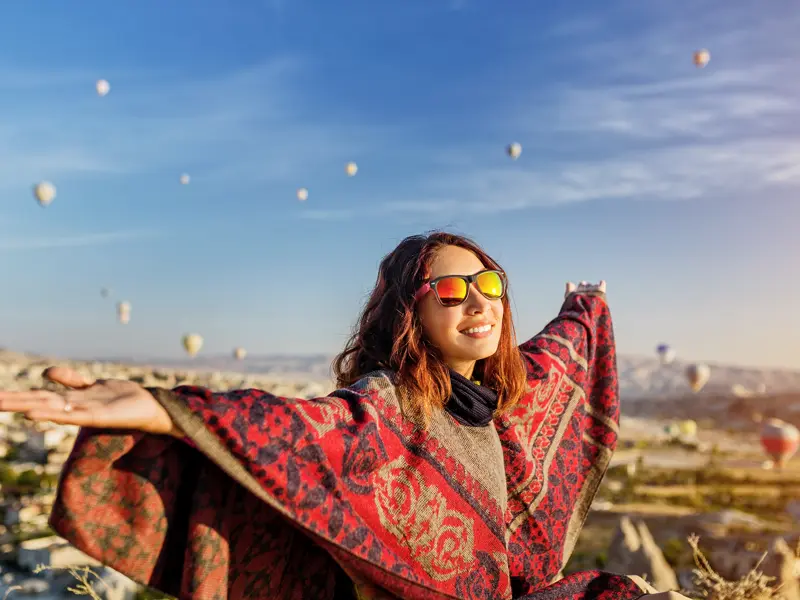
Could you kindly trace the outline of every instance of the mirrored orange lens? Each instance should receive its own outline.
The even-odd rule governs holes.
[[[486,272],[479,275],[476,280],[476,284],[479,290],[488,298],[493,299],[497,299],[503,296],[504,288],[504,283],[502,278],[498,272]]]
[[[467,292],[467,285],[463,278],[455,277],[447,277],[440,280],[436,284],[436,291],[442,303],[448,305],[459,304],[466,298]]]

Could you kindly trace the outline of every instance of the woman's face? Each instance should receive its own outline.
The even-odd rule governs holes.
[[[476,361],[492,356],[498,350],[504,310],[501,299],[490,300],[483,296],[472,282],[466,301],[459,306],[445,307],[439,303],[433,290],[419,300],[418,309],[424,334],[440,351],[447,365],[452,369],[466,377],[471,377]],[[445,246],[437,252],[431,265],[429,280],[446,275],[471,275],[487,268],[475,254],[468,250],[455,246]],[[490,333],[467,333],[468,329],[491,325]]]

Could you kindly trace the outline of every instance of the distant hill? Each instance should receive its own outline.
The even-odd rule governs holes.
[[[112,360],[118,362],[172,368],[205,370],[237,371],[295,378],[326,379],[330,377],[330,368],[333,357],[326,355],[289,356],[282,355],[249,356],[243,361],[237,361],[232,357],[221,355],[211,355],[188,359],[166,360],[134,360],[120,357]],[[621,397],[628,401],[652,398],[682,396],[691,393],[685,374],[688,363],[677,361],[669,365],[662,366],[657,359],[648,357],[620,356],[618,362]],[[800,392],[800,371],[741,367],[707,363],[711,369],[711,378],[699,395],[730,395],[732,386],[737,385],[754,392],[761,386],[770,394],[789,392]]]

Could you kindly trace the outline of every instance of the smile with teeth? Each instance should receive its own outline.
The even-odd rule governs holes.
[[[478,327],[474,327],[461,331],[462,334],[471,335],[476,336],[474,335],[479,335],[489,333],[494,325],[488,324]]]

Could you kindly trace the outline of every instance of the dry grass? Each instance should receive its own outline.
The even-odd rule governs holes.
[[[693,535],[688,538],[688,542],[692,550],[696,568],[692,570],[695,578],[696,591],[684,591],[685,594],[693,594],[692,597],[715,600],[782,600],[784,597],[781,592],[780,586],[774,586],[775,578],[766,575],[760,571],[760,567],[767,555],[766,551],[752,570],[739,580],[734,582],[727,581],[711,567],[707,559],[699,548],[699,536]],[[794,554],[800,558],[800,540]]]
[[[98,581],[106,585],[102,578],[89,567],[75,567],[59,568],[41,565],[32,571],[36,574],[46,571],[68,571],[76,581],[76,585],[66,589],[76,596],[88,596],[93,600],[102,600],[93,587],[90,577],[94,577]],[[6,591],[3,600],[7,600],[11,592],[24,589],[23,586],[13,586]]]
[[[67,590],[78,596],[88,596],[93,600],[102,600],[95,590],[90,579],[90,575],[107,587],[108,587],[101,577],[88,566],[80,567],[76,567],[56,568],[43,565],[39,565],[33,572],[37,574],[47,570],[54,571],[68,571],[78,583],[75,587],[68,587]]]

